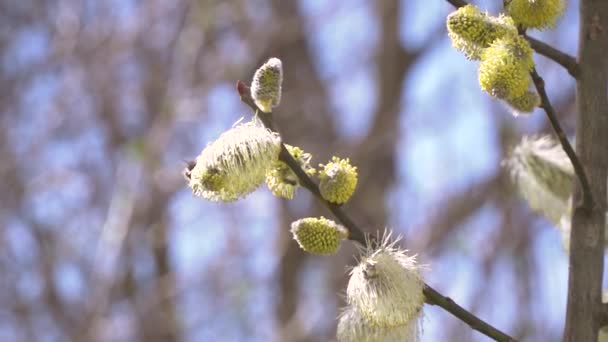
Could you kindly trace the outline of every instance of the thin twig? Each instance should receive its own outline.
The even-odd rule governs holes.
[[[579,73],[579,66],[575,58],[555,48],[550,45],[531,37],[524,34],[524,38],[528,40],[533,50],[542,55],[554,61],[564,67],[568,72],[572,76],[576,79]]]
[[[587,176],[577,155],[572,147],[558,121],[545,89],[544,82],[534,67],[530,74],[541,99],[541,106],[545,111],[549,119],[553,129],[563,148],[570,160],[573,166],[581,187],[582,193],[582,207],[588,209],[592,207],[593,201]],[[525,36],[525,30],[521,29],[520,33],[531,42],[531,46],[539,53],[544,55],[554,60],[565,67],[571,75],[575,77],[578,73],[578,65],[573,57],[567,55],[557,50],[546,44],[529,37]],[[463,0],[445,0],[457,8],[467,5],[467,2]],[[562,62],[568,64],[568,66],[562,64]],[[536,50],[539,47],[541,51]],[[558,57],[558,60],[552,57]]]
[[[587,176],[580,160],[576,154],[566,135],[560,125],[553,108],[546,93],[544,80],[542,78],[537,72],[535,68],[533,68],[530,73],[532,80],[541,99],[541,103],[540,107],[544,109],[555,133],[572,164],[580,184],[582,192],[582,207],[588,209],[592,208],[593,204],[593,200]]]
[[[462,0],[445,0],[448,2],[454,6],[454,7],[458,8],[463,7],[469,4],[466,1]]]
[[[288,165],[298,178],[301,185],[308,190],[335,215],[335,216],[349,231],[349,239],[363,245],[367,244],[365,232],[343,211],[341,207],[325,200],[321,195],[318,186],[303,170],[298,163],[282,144],[279,159]],[[425,283],[423,291],[427,304],[439,306],[470,326],[473,329],[491,338],[496,341],[505,342],[511,342],[516,340],[492,326],[457,304],[451,299],[443,295]],[[276,131],[272,118],[272,113],[264,113],[256,106],[250,95],[249,87],[240,81],[237,84],[237,90],[240,96],[242,102],[248,105],[258,116],[267,128]]]

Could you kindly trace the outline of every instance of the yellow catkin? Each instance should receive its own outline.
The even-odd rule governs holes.
[[[448,30],[448,34],[452,41],[453,47],[464,53],[467,58],[472,59],[479,59],[484,48],[487,48],[495,40],[506,35],[516,35],[517,31],[516,27],[510,17],[504,16],[494,17],[480,11],[474,6],[469,4],[448,15],[446,24]]]
[[[540,105],[540,99],[537,93],[529,90],[519,97],[507,100],[507,102],[511,107],[514,111],[514,115],[526,114],[531,112]]]
[[[506,12],[510,15],[517,24],[525,28],[545,29],[554,27],[563,14],[565,9],[565,2],[562,0],[511,0],[505,7]]]
[[[530,83],[530,79],[529,72],[534,65],[532,58],[532,50],[526,40],[519,36],[508,35],[495,40],[491,45],[482,52],[481,57],[481,62],[479,66],[479,82],[482,89],[492,96],[501,99],[515,99],[521,97],[528,90]]]
[[[347,229],[331,220],[322,217],[318,218],[310,217],[298,220],[292,223],[291,230],[294,238],[302,249],[312,254],[327,255],[336,253],[340,245],[340,242],[348,236]]]
[[[319,179],[320,179],[319,189],[323,198],[330,202],[338,204],[342,204],[348,201],[354,192],[356,188],[358,180],[357,168],[351,165],[349,159],[341,159],[334,156],[330,162],[324,165],[320,165]]]
[[[291,199],[294,197],[296,191],[299,186],[299,180],[292,170],[282,161],[278,160],[273,163],[272,168],[266,173],[266,184],[275,196]],[[304,152],[301,148],[285,144],[288,151],[297,162],[307,175],[311,176],[316,173],[316,169],[310,166],[311,154]]]

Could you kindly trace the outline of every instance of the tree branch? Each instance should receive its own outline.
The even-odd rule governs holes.
[[[547,44],[532,37],[528,36],[524,34],[524,38],[529,42],[533,50],[542,55],[554,61],[564,67],[568,72],[572,76],[576,79],[578,76],[579,70],[579,66],[575,58]]]
[[[545,85],[544,81],[537,72],[534,67],[530,73],[530,74],[541,99],[541,107],[545,111],[553,129],[563,148],[571,162],[580,184],[583,196],[582,207],[589,209],[593,206],[593,200],[587,176],[581,162],[560,125],[545,89]]]
[[[463,7],[469,4],[466,1],[462,0],[445,0],[448,2],[454,6],[454,7],[458,8]]]
[[[599,314],[598,313],[599,319],[599,326],[601,327],[608,326],[608,303],[602,303],[600,310],[601,308],[601,310]]]
[[[366,236],[363,230],[343,211],[341,207],[325,200],[321,195],[317,185],[302,169],[298,163],[287,150],[284,144],[282,144],[279,159],[288,165],[298,178],[301,185],[308,190],[326,207],[332,212],[335,216],[349,231],[349,239],[363,245],[367,245]],[[448,297],[444,296],[427,284],[425,283],[423,291],[426,298],[426,302],[431,305],[437,305],[467,324],[472,328],[489,337],[496,341],[505,342],[515,341],[515,339],[500,331],[457,304],[453,300]],[[256,106],[250,94],[249,87],[242,82],[238,80],[237,88],[241,101],[248,105],[257,115],[267,128],[276,132],[272,118],[272,113],[264,113]]]
[[[534,67],[530,73],[541,100],[541,106],[545,111],[551,123],[553,129],[562,147],[568,156],[573,166],[581,187],[583,195],[583,199],[581,207],[589,209],[593,206],[593,200],[588,179],[580,161],[561,127],[545,90],[544,81],[537,72]],[[578,75],[578,65],[573,58],[557,50],[546,44],[526,36],[524,30],[519,31],[530,42],[532,47],[539,53],[546,56],[550,54],[555,57],[559,56],[560,61],[549,57],[565,67],[573,76]],[[463,0],[445,0],[457,8],[467,5],[467,2]],[[559,62],[567,63],[569,67]],[[535,49],[540,47],[541,51]],[[575,67],[570,64],[574,63]]]
[[[580,0],[579,5],[579,37],[578,56],[580,72],[576,85],[577,108],[576,139],[577,152],[589,175],[590,188],[593,193],[594,205],[588,208],[584,208],[573,206],[573,211],[570,241],[568,292],[564,338],[565,342],[590,341],[598,341],[598,331],[601,326],[601,312],[605,307],[602,301],[602,284],[604,265],[605,232],[608,165],[608,117],[607,113],[608,103],[607,99],[608,87],[608,63],[606,57],[606,48],[608,44],[608,2],[601,0]],[[576,191],[575,198],[580,197],[580,192]]]

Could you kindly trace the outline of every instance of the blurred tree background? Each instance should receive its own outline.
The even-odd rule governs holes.
[[[326,341],[334,339],[336,322],[355,248],[347,243],[334,258],[304,255],[287,230],[292,219],[326,214],[303,189],[289,202],[272,197],[265,188],[236,203],[219,205],[193,197],[180,171],[209,142],[242,117],[252,116],[233,88],[237,79],[249,82],[255,69],[271,56],[282,59],[285,73],[283,100],[275,115],[284,140],[314,154],[314,163],[325,163],[333,154],[349,158],[360,170],[360,184],[346,210],[371,233],[389,227],[405,237],[402,243],[430,266],[424,275],[429,284],[499,328],[524,341],[559,341],[563,329],[567,281],[567,263],[558,231],[520,200],[499,162],[523,134],[551,133],[542,111],[515,121],[508,108],[484,95],[477,85],[476,65],[451,48],[445,27],[445,16],[454,9],[443,1],[403,0],[366,1],[280,0],[3,0],[0,7],[0,341]],[[539,56],[534,56],[565,130],[573,133],[574,82],[561,67]],[[423,341],[483,341],[488,340],[439,308],[425,307]],[[532,35],[573,55],[576,51],[578,1],[572,1],[556,30]],[[502,2],[476,2],[479,6],[497,14]]]

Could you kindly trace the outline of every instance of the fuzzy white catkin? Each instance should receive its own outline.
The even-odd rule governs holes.
[[[533,210],[540,212],[560,230],[563,247],[567,253],[569,249],[571,227],[572,183],[575,179],[575,174],[570,160],[560,145],[550,137],[524,137],[520,143],[515,147],[509,158],[502,162],[507,167],[522,196]]]
[[[229,202],[245,196],[255,190],[264,180],[267,171],[278,158],[280,150],[280,137],[267,129],[255,118],[253,121],[237,125],[222,134],[218,139],[207,146],[197,158],[196,164],[190,173],[189,185],[192,189],[194,194],[209,200]]]
[[[508,169],[522,196],[533,210],[539,211],[553,223],[559,225],[563,215],[569,211],[569,201],[572,191],[572,182],[574,178],[574,171],[571,163],[561,146],[548,136],[542,137],[524,137],[514,149],[510,157],[503,162]]]
[[[406,324],[418,315],[424,302],[423,288],[424,284],[420,275],[419,268],[416,262],[416,257],[407,255],[405,251],[395,247],[396,241],[390,242],[390,233],[384,237],[379,247],[366,249],[361,257],[358,265],[352,269],[347,289],[347,302],[359,312],[371,324],[382,327],[393,327]]]
[[[418,316],[405,324],[392,327],[384,327],[376,325],[370,322],[353,306],[347,306],[340,315],[337,328],[337,340],[341,342],[415,342],[419,340],[421,327],[420,324],[421,320]]]

